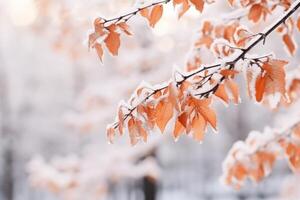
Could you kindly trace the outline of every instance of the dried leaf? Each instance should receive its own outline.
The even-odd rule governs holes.
[[[141,121],[137,121],[136,123],[137,123],[138,132],[139,134],[142,138],[145,143],[147,142],[148,135],[146,131],[143,126]]]
[[[187,128],[187,126],[188,114],[185,112],[184,112],[178,116],[178,119],[181,124],[186,128]]]
[[[214,111],[210,107],[209,109],[210,102],[211,104],[211,99],[204,99],[200,100],[193,98],[193,102],[196,107],[197,110],[199,114],[201,114],[205,121],[209,122],[210,125],[216,130],[217,123],[216,122],[216,115]]]
[[[263,95],[265,90],[265,86],[266,80],[265,76],[262,76],[262,75],[258,77],[256,81],[255,88],[256,93],[255,91],[256,100],[257,102],[261,102],[262,98],[263,100]]]
[[[102,62],[103,61],[102,57],[103,59],[103,51],[102,46],[98,43],[97,42],[94,46],[94,47],[96,50],[97,54],[101,61]]]
[[[253,78],[253,71],[252,73],[251,69],[248,68],[246,72],[247,89],[248,96],[251,98],[252,98],[252,94],[251,85]]]
[[[234,0],[228,0],[228,1],[231,6],[233,6],[234,2]]]
[[[163,6],[161,5],[157,5],[155,6],[154,6],[151,12],[149,20],[149,23],[151,27],[154,27],[158,21],[159,21],[162,16],[163,12]]]
[[[107,127],[107,137],[110,143],[111,143],[112,145],[113,141],[115,134],[115,129],[112,127]]]
[[[175,139],[178,139],[180,135],[184,132],[185,128],[181,122],[180,122],[179,118],[177,118],[175,124],[174,130],[173,131],[173,135]]]
[[[124,125],[124,116],[121,108],[120,106],[118,113],[118,118],[119,124],[118,129],[121,136],[123,133],[123,131],[124,127],[123,129]]]
[[[236,83],[232,80],[231,79],[227,79],[225,82],[226,85],[230,90],[233,97],[234,103],[237,104],[239,103],[240,99],[239,92],[239,88],[237,84],[238,83]]]
[[[223,100],[224,102],[228,104],[229,100],[225,87],[223,84],[220,84],[218,87],[218,88],[214,94],[216,96]]]
[[[284,68],[287,63],[286,61],[285,61],[273,59],[268,62],[264,63],[265,64],[261,67],[266,71],[266,75],[265,92],[267,94],[274,94],[277,92],[279,92],[284,98],[285,96],[286,91],[285,87],[286,83],[285,78],[285,70]]]
[[[204,0],[190,0],[191,3],[194,4],[195,8],[199,11],[202,12],[204,7]]]
[[[172,117],[173,115],[173,106],[171,102],[167,102],[161,101],[161,103],[160,101],[156,107],[156,120],[155,120],[157,125],[161,131],[161,133],[163,133],[167,124]]]
[[[182,0],[182,7],[180,12],[179,13],[178,18],[180,18],[189,10],[190,6],[188,2],[188,0]]]
[[[192,125],[193,137],[196,141],[202,141],[204,137],[204,134],[206,126],[206,120],[200,115],[196,115],[192,121]]]
[[[149,13],[149,9],[147,8],[145,8],[139,11],[140,15],[148,19],[149,21],[149,16],[150,18]]]
[[[220,71],[220,74],[225,77],[228,78],[228,77],[232,77],[233,79],[234,75],[235,75],[239,73],[238,71],[230,69],[224,69]]]
[[[254,23],[258,22],[261,17],[261,16],[263,12],[263,7],[258,3],[259,4],[255,4],[251,6],[248,16],[248,19],[253,21]]]
[[[172,103],[173,107],[178,111],[179,111],[179,106],[177,100],[177,91],[176,91],[177,89],[171,82],[168,87],[168,91],[169,93],[168,97],[168,101]]]
[[[123,22],[117,24],[121,29],[122,31],[128,35],[132,35],[132,34],[129,27],[127,23]]]
[[[282,40],[283,38],[283,41],[286,46],[288,50],[291,55],[294,55],[296,48],[295,44],[293,40],[289,34],[284,34]]]
[[[133,118],[129,119],[128,124],[129,135],[131,144],[132,145],[133,145],[137,144],[138,140],[137,138],[138,134],[138,133],[135,120]]]
[[[297,22],[297,27],[300,32],[300,17],[298,17]]]
[[[104,41],[107,47],[111,54],[115,56],[118,55],[118,50],[120,46],[120,34],[116,32],[112,31],[111,30],[107,37]]]

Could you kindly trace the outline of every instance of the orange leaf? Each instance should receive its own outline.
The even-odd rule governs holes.
[[[228,100],[229,100],[228,96],[226,92],[225,86],[222,84],[221,83],[218,87],[218,88],[214,94],[216,96],[223,100],[224,102],[228,104]]]
[[[207,47],[209,49],[214,41],[212,37],[208,35],[204,35],[195,43],[195,47],[199,47],[203,45]]]
[[[238,163],[235,167],[234,165],[234,174],[233,174],[236,179],[240,181],[246,180],[245,179],[247,175],[247,170],[242,164]]]
[[[234,2],[234,0],[228,0],[228,1],[231,6],[233,6]]]
[[[253,72],[248,68],[246,73],[247,85],[247,92],[249,97],[252,98],[251,83],[253,79]]]
[[[147,139],[148,135],[146,131],[142,125],[142,122],[141,121],[137,121],[137,126],[139,135],[142,137],[144,142],[147,142]]]
[[[211,98],[207,99],[200,100],[193,98],[193,101],[197,109],[197,110],[202,116],[205,120],[205,121],[209,122],[209,123],[216,131],[216,116],[215,112],[211,109],[210,110],[209,106],[211,102]]]
[[[184,0],[173,0],[173,4],[174,8],[177,4],[181,4]]]
[[[122,31],[128,35],[132,35],[132,32],[131,34],[130,29],[127,23],[123,22],[116,24],[120,27]]]
[[[96,50],[97,54],[101,61],[102,62],[103,55],[103,51],[102,46],[98,43],[97,42],[94,46]]]
[[[297,22],[297,27],[300,32],[300,17],[298,17]]]
[[[176,140],[182,133],[185,129],[185,128],[181,122],[180,121],[178,117],[175,123],[175,126],[173,131],[173,135]]]
[[[118,129],[121,136],[123,133],[124,121],[124,117],[121,107],[120,107],[118,112],[118,116],[119,124]]]
[[[190,0],[191,3],[194,4],[195,8],[199,11],[202,12],[204,7],[204,1],[202,0]]]
[[[239,71],[228,69],[224,69],[220,71],[220,74],[226,77],[226,78],[230,76],[231,77],[232,77],[240,72],[237,72]]]
[[[154,6],[151,12],[150,16],[149,23],[151,27],[154,27],[158,21],[159,21],[162,16],[163,12],[163,6],[161,5],[157,5],[155,6]]]
[[[289,34],[284,34],[282,40],[283,38],[283,41],[286,46],[288,50],[291,55],[294,55],[296,48],[295,44],[293,40]]]
[[[225,83],[230,90],[232,94],[233,98],[235,104],[238,104],[239,102],[239,90],[238,86],[233,80],[227,79],[225,82]]]
[[[266,76],[265,91],[266,94],[273,94],[277,92],[281,93],[282,96],[285,97],[286,90],[285,87],[286,80],[285,82],[285,70],[284,68],[287,63],[286,61],[272,59],[268,62],[264,63],[262,67],[266,72]]]
[[[182,7],[180,12],[179,13],[178,19],[179,18],[180,18],[189,10],[190,6],[188,2],[188,0],[182,0]]]
[[[135,145],[138,141],[137,139],[138,133],[135,120],[132,117],[128,122],[128,126],[130,141],[132,145]]]
[[[173,106],[171,102],[165,102],[161,101],[161,103],[160,101],[156,107],[156,120],[155,120],[157,125],[161,131],[163,133],[167,124],[172,117],[173,115]]]
[[[205,120],[208,121],[211,126],[216,130],[217,122],[216,118],[216,114],[215,114],[214,110],[213,110],[208,107],[201,106],[203,107],[200,107],[199,111]]]
[[[111,54],[115,56],[118,55],[118,50],[120,46],[120,34],[113,31],[110,31],[110,32],[107,37],[104,41],[107,47]]]
[[[266,80],[265,76],[262,76],[262,75],[258,77],[256,81],[255,88],[256,92],[255,96],[256,94],[256,100],[257,102],[261,102],[261,100],[262,100],[265,89],[265,86]]]
[[[94,21],[95,33],[99,36],[101,36],[105,34],[104,29],[104,20],[101,18],[96,18]]]
[[[185,112],[180,115],[178,117],[179,122],[186,128],[187,128],[187,126],[188,114]]]
[[[147,124],[150,129],[153,129],[155,125],[156,114],[156,110],[154,108],[147,106],[145,109],[145,111],[147,115],[148,119],[147,120]]]
[[[196,141],[202,141],[204,137],[204,134],[206,126],[206,122],[204,118],[202,116],[197,114],[192,121],[192,126],[193,136]]]
[[[107,130],[107,135],[108,139],[111,144],[113,143],[113,140],[115,135],[115,131],[113,127],[108,127]]]
[[[178,112],[179,110],[179,106],[177,102],[177,93],[176,89],[178,89],[174,86],[173,85],[171,82],[168,87],[169,94],[168,97],[168,102],[169,100]]]
[[[88,46],[89,50],[92,46],[93,48],[95,44],[97,39],[98,39],[98,37],[97,33],[92,33],[89,35]]]
[[[248,16],[248,19],[251,20],[256,23],[257,22],[258,22],[261,17],[263,9],[263,7],[259,4],[254,4],[250,9]]]
[[[295,125],[295,128],[293,128],[292,132],[294,136],[295,136],[300,139],[300,125],[299,123],[296,127]]]

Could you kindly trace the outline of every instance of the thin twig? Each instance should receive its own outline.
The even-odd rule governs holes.
[[[161,0],[163,1],[159,1],[143,7],[138,8],[135,10],[120,16],[114,18],[108,19],[102,18],[104,21],[104,25],[111,22],[115,21],[115,23],[120,22],[118,21],[124,20],[126,22],[133,16],[137,14],[141,11],[151,7],[153,7],[160,4],[166,4],[170,2],[172,0]]]

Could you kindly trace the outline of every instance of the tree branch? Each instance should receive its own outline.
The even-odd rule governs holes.
[[[235,64],[239,61],[245,59],[245,55],[262,41],[264,42],[267,37],[277,28],[283,23],[293,14],[299,9],[300,5],[300,0],[298,0],[294,2],[294,3],[287,12],[272,25],[271,26],[261,33],[257,35],[258,38],[251,43],[249,44],[247,48],[243,49],[239,55],[231,61],[229,61],[225,63],[225,67],[229,65],[229,69],[234,69]],[[177,82],[177,86],[180,86],[182,83],[200,73],[210,69],[217,68],[219,67],[219,69],[212,73],[214,74],[220,71],[223,65],[222,63],[217,63],[219,64],[215,64],[201,67],[201,68],[182,76],[182,80]],[[125,114],[123,120],[126,120],[138,106],[139,105],[147,100],[151,97],[158,92],[167,88],[169,83],[173,81],[171,80],[166,84],[165,84],[161,87],[155,90],[147,96],[139,103],[135,106],[129,109],[129,113]],[[207,91],[199,94],[200,98],[205,97],[205,98],[209,96],[210,94],[215,92],[219,85],[224,79],[225,81],[225,76],[221,76],[220,81],[212,88]],[[119,125],[118,121],[113,124],[114,129],[115,127],[116,129]],[[166,2],[164,3],[166,3],[170,1],[171,0],[166,0],[161,2],[160,3]],[[117,18],[110,20],[118,20],[118,18]]]

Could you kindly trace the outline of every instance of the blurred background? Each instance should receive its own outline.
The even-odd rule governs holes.
[[[117,139],[113,145],[108,144],[105,132],[106,125],[114,120],[118,104],[121,99],[127,99],[142,80],[155,84],[169,79],[174,66],[185,66],[186,58],[204,18],[213,17],[218,13],[230,11],[226,1],[221,1],[208,7],[202,15],[193,8],[179,21],[171,5],[166,6],[164,16],[154,29],[149,28],[144,18],[136,17],[129,23],[134,34],[132,37],[122,37],[122,44],[118,57],[112,57],[105,52],[103,65],[94,51],[88,51],[87,38],[89,31],[93,26],[93,19],[98,16],[113,17],[129,9],[134,4],[134,0],[0,0],[0,192],[0,200],[57,200],[61,199],[76,200],[92,199],[133,200],[206,199],[210,200],[233,199],[276,199],[280,198],[283,181],[290,172],[285,164],[278,163],[272,175],[257,186],[250,183],[240,191],[225,186],[218,180],[222,173],[222,162],[231,146],[236,140],[245,139],[250,130],[263,130],[264,125],[274,125],[274,120],[278,114],[248,100],[244,92],[241,92],[243,101],[240,105],[214,105],[217,110],[219,132],[215,133],[210,130],[206,135],[204,143],[200,144],[187,137],[181,137],[176,143],[170,135],[152,134],[148,143],[131,147],[127,136]],[[241,83],[242,91],[245,84]]]

